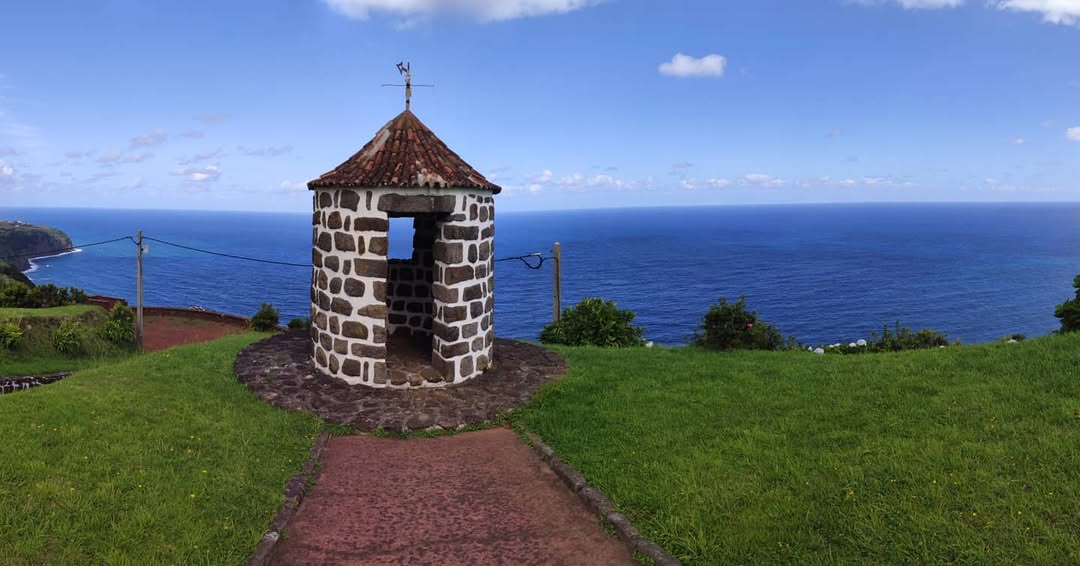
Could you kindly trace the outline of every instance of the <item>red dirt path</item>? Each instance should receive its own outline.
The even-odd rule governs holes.
[[[513,564],[605,565],[636,564],[626,547],[604,533],[597,520],[547,466],[510,429],[500,428],[431,439],[398,439],[361,436],[332,438],[322,453],[322,470],[313,491],[305,498],[271,560],[275,564],[374,564],[397,565],[428,564],[453,565]]]
[[[241,332],[246,329],[237,324],[177,316],[147,315],[144,319],[144,349],[148,351],[156,351],[183,344],[211,341],[224,336]]]

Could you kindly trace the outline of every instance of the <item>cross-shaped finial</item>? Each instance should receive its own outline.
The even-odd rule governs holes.
[[[384,87],[389,86],[400,87],[405,86],[406,110],[409,110],[411,105],[412,86],[411,79],[411,64],[408,62],[399,62],[396,66],[399,72],[405,79],[405,84],[383,84]],[[423,84],[414,86],[427,87],[433,87],[433,84]]]

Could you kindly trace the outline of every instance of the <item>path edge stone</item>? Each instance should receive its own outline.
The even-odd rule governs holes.
[[[287,482],[283,492],[284,500],[267,531],[260,540],[253,553],[246,562],[247,566],[264,566],[269,564],[277,544],[281,539],[306,494],[307,486],[313,484],[316,478],[319,459],[324,448],[330,437],[330,432],[323,431],[316,439],[303,466],[300,473],[295,475]]]
[[[524,430],[529,442],[545,464],[577,495],[579,499],[607,525],[615,531],[619,539],[628,547],[632,554],[639,554],[648,557],[658,566],[681,566],[681,561],[667,552],[660,546],[651,540],[644,538],[628,519],[616,510],[614,503],[598,489],[588,484],[583,475],[563,460],[536,434],[528,430]]]

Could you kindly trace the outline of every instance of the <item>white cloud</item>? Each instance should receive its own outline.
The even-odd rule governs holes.
[[[853,3],[870,6],[880,5],[888,3],[894,3],[899,5],[905,9],[937,9],[958,7],[964,4],[966,0],[849,0]]]
[[[216,158],[222,154],[221,148],[199,152],[198,152],[188,157],[183,158],[177,162],[179,166],[188,165]]]
[[[201,168],[191,167],[173,170],[170,174],[176,176],[180,176],[192,182],[200,183],[216,181],[220,176],[221,172],[218,166],[214,165],[209,165]]]
[[[0,181],[5,183],[10,182],[14,180],[15,172],[14,168],[0,160]]]
[[[780,187],[786,184],[786,181],[782,179],[776,178],[770,175],[759,173],[751,173],[743,176],[741,180],[743,184],[762,187],[769,187],[771,188]]]
[[[145,181],[144,177],[140,176],[133,179],[131,183],[121,188],[123,190],[136,190],[141,188],[145,185]]]
[[[1069,25],[1080,25],[1080,0],[1002,0],[997,3],[998,9],[1026,12],[1035,12],[1042,15],[1043,21],[1051,23]]]
[[[1071,127],[1066,130],[1066,138],[1071,141],[1076,142],[1080,142],[1080,125],[1075,127]]]
[[[843,132],[839,129],[835,129],[835,128],[826,133],[825,137],[828,138],[836,138],[841,136]]]
[[[302,181],[297,181],[285,180],[280,183],[279,187],[284,190],[288,192],[301,191],[306,191],[308,188],[306,182]]]
[[[353,19],[367,20],[372,12],[383,12],[407,17],[406,24],[415,25],[415,16],[428,16],[440,13],[460,13],[482,22],[502,21],[534,16],[567,13],[599,3],[603,0],[324,0],[333,10]]]
[[[112,149],[100,155],[97,160],[100,163],[105,164],[109,164],[119,162],[123,158],[123,154],[120,150],[116,149]]]
[[[700,58],[696,58],[682,53],[676,53],[671,61],[660,64],[658,69],[661,74],[683,78],[696,77],[721,77],[724,73],[727,61],[724,56],[716,54],[710,54]]]
[[[281,146],[271,146],[259,148],[248,148],[244,146],[238,146],[238,151],[247,156],[279,156],[291,152],[293,148],[291,145],[285,145]]]
[[[730,185],[732,183],[728,179],[716,178],[712,178],[705,181],[707,185],[713,188],[724,188]]]
[[[150,159],[154,157],[154,154],[149,152],[143,152],[137,154],[126,156],[119,160],[120,163],[140,163]]]
[[[1013,144],[1018,145],[1024,145],[1026,142],[1025,138],[1021,137],[1017,137],[1019,138],[1014,139]]]
[[[681,161],[672,165],[672,169],[687,169],[693,167],[693,163],[686,161]]]
[[[168,137],[167,133],[160,129],[155,129],[148,133],[132,138],[130,143],[132,147],[145,147],[158,145],[166,141]]]

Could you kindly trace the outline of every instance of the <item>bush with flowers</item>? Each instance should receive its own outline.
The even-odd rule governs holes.
[[[903,326],[897,321],[891,330],[888,325],[882,325],[882,333],[871,332],[872,340],[861,339],[855,342],[847,343],[837,343],[808,349],[818,354],[830,353],[841,354],[853,354],[902,351],[944,347],[950,345],[959,345],[960,341],[950,342],[945,334],[932,329],[922,329],[915,331]]]
[[[744,294],[734,303],[722,297],[719,303],[711,305],[692,340],[693,345],[712,350],[775,350],[784,349],[794,343],[793,338],[786,342],[780,332],[767,322],[760,320],[756,312],[747,310]]]

